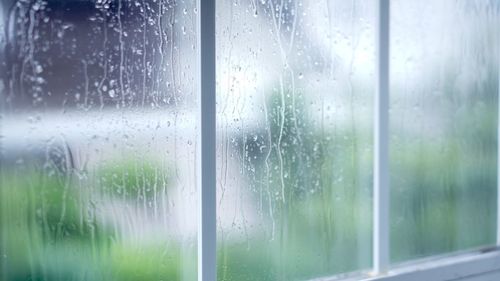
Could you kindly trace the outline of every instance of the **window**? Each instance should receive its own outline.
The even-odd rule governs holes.
[[[306,279],[371,268],[371,239],[372,113],[372,98],[374,94],[375,40],[375,6],[373,1],[343,1],[270,1],[266,2],[224,1],[217,2],[217,86],[218,101],[217,105],[218,137],[217,153],[218,231],[218,275],[221,280],[287,280]]]
[[[408,1],[392,1],[391,30],[391,130],[390,144],[391,150],[391,213],[392,261],[400,261],[486,246],[492,246],[496,244],[497,144],[498,80],[499,58],[498,32],[495,27],[498,22],[498,8],[490,1],[420,1],[412,3]]]
[[[0,213],[1,253],[0,280],[192,280],[196,278],[197,221],[196,212],[191,212],[191,202],[196,201],[196,122],[195,115],[198,102],[196,76],[196,6],[194,1],[44,1],[2,1],[2,24],[6,32],[2,39],[2,92]]]
[[[302,0],[4,0],[0,5],[0,70],[0,162],[0,281],[15,280],[313,280],[500,280],[499,150],[500,8],[498,1]]]

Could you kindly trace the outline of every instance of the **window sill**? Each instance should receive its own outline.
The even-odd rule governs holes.
[[[450,281],[454,280],[473,281],[491,281],[500,280],[500,248],[495,248],[489,251],[484,251],[465,254],[447,258],[442,258],[438,260],[434,259],[396,268],[383,275],[362,278],[358,277],[341,278],[337,277],[333,277],[316,279],[313,281],[353,281],[357,280],[368,281]]]

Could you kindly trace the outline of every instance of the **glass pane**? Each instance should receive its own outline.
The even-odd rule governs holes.
[[[142,280],[196,280],[196,214],[191,203],[196,200],[195,147],[196,81],[195,77],[196,11],[195,1],[143,0],[139,1],[79,0],[27,0],[19,1],[1,0],[1,23],[6,31],[1,33],[1,113],[0,260],[0,280]]]
[[[225,0],[217,2],[217,52],[218,186],[218,280],[298,280],[369,268],[371,263],[372,108],[372,100],[374,85],[374,1],[259,0],[255,1]]]
[[[391,77],[391,194],[392,198],[391,219],[391,255],[394,262],[495,244],[495,233],[497,170],[497,136],[499,44],[499,1],[433,0],[417,1],[396,0],[392,2]]]

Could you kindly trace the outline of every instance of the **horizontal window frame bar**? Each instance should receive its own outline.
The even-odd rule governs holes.
[[[436,260],[431,260],[424,262],[406,266],[389,271],[386,275],[367,278],[360,280],[367,281],[419,281],[423,280],[430,281],[445,281],[460,280],[487,274],[493,272],[500,271],[500,251],[497,247],[495,250],[483,253],[479,252],[465,254],[453,257]]]
[[[414,262],[399,266],[387,271],[386,273],[375,276],[367,276],[367,275],[376,273],[360,272],[321,278],[313,279],[313,281],[423,281],[447,281],[468,280],[474,281],[483,280],[482,277],[497,276],[500,272],[500,248],[497,247],[489,250],[477,251],[457,255],[452,257],[430,258],[418,262]],[[484,279],[487,280],[497,280],[495,279]]]

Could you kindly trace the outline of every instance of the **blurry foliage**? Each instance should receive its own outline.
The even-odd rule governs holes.
[[[311,121],[303,98],[298,94],[294,99],[291,93],[272,93],[267,101],[269,132],[255,132],[240,136],[238,151],[242,151],[240,158],[247,169],[244,173],[252,183],[253,205],[266,221],[262,237],[253,237],[246,243],[225,242],[219,253],[219,280],[251,280],[257,271],[262,272],[257,280],[299,280],[370,267],[371,237],[371,181],[372,152],[361,148],[371,146],[371,136],[364,131],[351,128],[337,128],[335,132],[323,130]],[[459,101],[453,81],[457,76],[448,76],[443,83],[445,107],[437,107],[438,114],[450,123],[443,126],[439,138],[393,131],[393,135],[404,137],[392,140],[391,157],[391,257],[394,262],[491,245],[495,242],[497,126],[497,93],[496,72],[492,69],[487,82],[461,91],[468,92]],[[276,233],[270,234],[272,217]],[[254,270],[248,268],[255,263]]]
[[[371,151],[359,148],[370,146],[371,136],[360,130],[355,132],[350,128],[340,128],[334,131],[323,130],[311,121],[309,110],[301,93],[275,92],[269,96],[267,103],[268,112],[267,125],[270,131],[262,131],[240,136],[237,151],[241,151],[240,159],[248,169],[243,173],[250,179],[253,205],[264,221],[263,233],[257,237],[252,236],[248,242],[236,244],[219,240],[223,245],[219,245],[219,280],[302,280],[342,272],[347,272],[359,269],[360,264],[369,268],[370,257],[371,217],[370,187],[372,158]],[[252,264],[256,265],[253,269],[249,268]]]
[[[43,280],[60,281],[75,280],[179,280],[181,275],[180,260],[181,251],[173,241],[161,245],[139,246],[135,248],[120,242],[113,227],[96,218],[99,206],[88,193],[89,189],[80,187],[76,178],[69,169],[47,165],[34,165],[30,167],[23,165],[16,167],[2,167],[0,191],[0,252],[2,253],[0,281]],[[166,186],[168,176],[154,164],[140,166],[128,161],[122,161],[104,166],[96,172],[101,180],[99,189],[106,195],[119,200],[137,200],[151,197],[157,186]],[[193,275],[187,278],[195,279],[196,274],[196,265],[193,261]],[[41,162],[36,160],[29,163]]]
[[[497,115],[496,101],[492,101],[492,105],[476,104],[456,117],[454,126],[450,126],[442,138],[431,141],[420,138],[398,140],[391,152],[391,215],[392,259],[397,262],[409,259],[494,244],[495,239],[496,193],[497,145],[496,141]],[[491,96],[487,99],[497,99]]]
[[[141,201],[146,201],[154,196],[161,188],[169,186],[169,176],[165,169],[160,169],[161,165],[155,161],[138,161],[131,159],[110,162],[98,170],[96,176],[100,183],[104,192],[112,196],[128,200]]]

